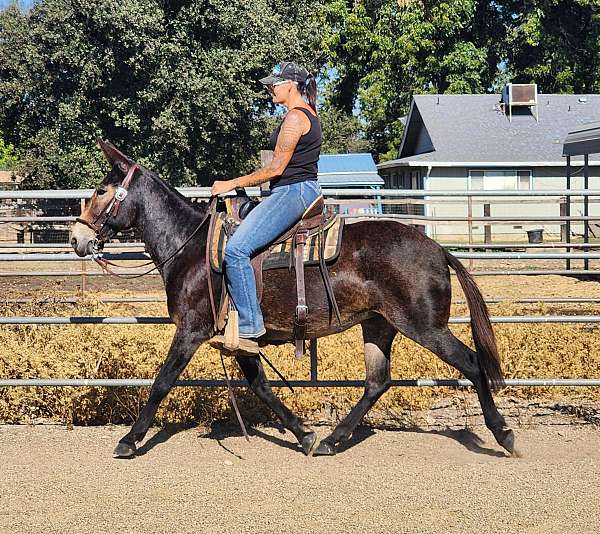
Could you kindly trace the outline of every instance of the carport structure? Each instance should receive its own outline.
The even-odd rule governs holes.
[[[585,190],[589,190],[589,154],[600,154],[600,121],[596,121],[585,124],[578,128],[568,133],[563,145],[563,156],[566,156],[567,165],[566,182],[567,191],[571,189],[571,178],[572,174],[571,163],[571,157],[583,155],[584,159],[583,171],[584,185]],[[589,215],[589,196],[584,197],[584,217],[586,217],[584,224],[584,243],[589,243],[589,221],[587,218]],[[566,241],[569,243],[571,238],[571,222],[567,221]],[[566,196],[566,215],[570,217],[570,196]],[[589,270],[589,259],[584,259],[584,269]],[[567,269],[570,269],[570,260],[567,260]],[[584,247],[584,251],[588,252],[590,248]]]

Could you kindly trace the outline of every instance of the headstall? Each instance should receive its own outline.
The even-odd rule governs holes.
[[[135,173],[139,168],[138,164],[134,163],[129,168],[126,176],[122,183],[116,189],[113,197],[107,206],[98,216],[95,220],[91,222],[81,217],[76,218],[76,222],[83,224],[93,230],[96,234],[96,241],[95,248],[98,248],[100,244],[104,242],[104,238],[100,235],[106,227],[111,217],[116,217],[118,213],[120,205],[128,195],[128,189]]]

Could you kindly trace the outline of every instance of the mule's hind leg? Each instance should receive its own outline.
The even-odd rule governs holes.
[[[340,442],[349,439],[352,433],[362,418],[376,402],[390,387],[390,355],[392,343],[397,331],[384,318],[379,316],[366,320],[361,324],[362,328],[365,354],[366,377],[365,390],[363,396],[342,422],[338,424],[330,436],[321,441],[314,455],[335,455],[335,445]]]
[[[488,380],[479,363],[477,354],[454,336],[447,327],[437,330],[433,330],[410,337],[437,355],[444,361],[458,370],[473,383],[477,393],[486,425],[493,434],[499,444],[512,454],[516,454],[514,444],[514,433],[507,425],[505,419],[499,412],[493,399]]]
[[[301,420],[286,407],[274,394],[264,371],[262,363],[258,357],[253,357],[241,356],[236,358],[239,365],[251,388],[258,398],[268,406],[277,416],[285,427],[293,433],[297,439],[306,455],[311,454],[317,439],[316,433],[306,428]]]

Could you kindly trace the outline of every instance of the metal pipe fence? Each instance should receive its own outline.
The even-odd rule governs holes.
[[[137,325],[158,324],[173,324],[169,317],[150,316],[124,317],[99,317],[83,316],[55,317],[43,317],[39,316],[31,317],[20,316],[6,317],[0,317],[0,325],[80,325],[84,324],[97,325],[120,325],[133,324]],[[491,323],[506,324],[566,323],[600,323],[600,315],[499,315],[490,317]],[[470,324],[471,317],[450,317],[448,324]]]
[[[153,385],[154,379],[32,379],[0,379],[0,388],[5,387],[149,387]],[[549,378],[547,379],[505,379],[506,387],[600,387],[600,379],[563,379]],[[423,378],[419,379],[394,379],[390,381],[392,387],[473,387],[473,383],[466,379],[452,379]],[[288,380],[288,384],[294,387],[365,387],[365,380],[334,380],[312,379],[310,380]],[[213,379],[176,380],[175,386],[182,387],[225,387],[227,384],[225,380]],[[230,384],[235,387],[248,387],[247,380],[231,380]],[[269,380],[270,385],[274,387],[286,387],[287,384],[279,380]]]
[[[587,276],[600,277],[600,271],[596,270],[574,269],[549,269],[514,270],[493,270],[471,271],[471,276],[479,277],[484,276],[543,276],[552,275]],[[94,277],[101,277],[112,276],[111,273],[98,270],[63,270],[61,271],[0,271],[0,278],[46,277],[79,277],[83,276]],[[142,274],[143,270],[122,269],[118,271],[120,275],[132,276]],[[155,271],[145,276],[158,276],[161,274]],[[451,276],[456,276],[452,270]]]
[[[472,260],[566,260],[568,268],[571,260],[586,260],[585,269],[503,270],[473,271],[474,276],[569,274],[574,275],[599,275],[600,271],[587,269],[587,260],[600,258],[600,254],[588,251],[600,247],[600,243],[570,243],[570,233],[565,242],[541,244],[530,243],[484,244],[467,243],[445,244],[447,248],[477,249],[546,248],[563,248],[568,252],[455,252],[455,257]],[[426,202],[432,199],[467,198],[469,202],[497,198],[584,199],[600,196],[600,190],[460,191],[343,189],[324,189],[329,204],[337,199],[365,199],[384,204],[387,196],[391,203],[401,199],[410,200],[420,196],[419,202]],[[569,226],[573,222],[587,223],[600,220],[600,216],[572,216],[567,212],[558,216],[492,217],[488,214],[482,217],[439,217],[415,214],[375,213],[362,216],[368,218],[388,218],[416,222],[472,223],[477,222],[500,224],[531,222],[551,222]],[[15,317],[0,317],[0,325],[50,326],[55,325],[144,325],[171,324],[170,318],[161,316],[109,317],[74,316],[66,317]],[[153,379],[30,379],[0,379],[0,387],[54,386],[59,387],[144,387],[152,385]],[[595,329],[600,320],[600,315],[523,315],[519,316],[494,316],[489,319],[495,324],[588,324]],[[0,200],[19,199],[88,199],[94,192],[89,190],[40,191],[0,191]],[[313,340],[311,344],[311,361],[310,380],[290,380],[290,385],[298,387],[362,387],[364,380],[318,380],[316,344]],[[60,252],[36,253],[9,253],[0,253],[0,261],[15,262],[59,262],[86,261],[90,259]],[[600,386],[600,379],[571,379],[544,378],[540,379],[508,379],[507,386],[524,387],[528,386],[595,387]],[[467,379],[392,379],[392,386],[409,387],[468,387],[472,385]],[[0,277],[27,276],[105,276],[103,271],[81,270],[0,272]],[[75,219],[71,216],[0,216],[0,223],[25,223],[30,222],[53,223],[69,223]],[[600,298],[541,298],[521,298],[511,302],[520,303],[547,302],[559,303],[598,303]],[[31,249],[70,250],[68,245],[40,243],[0,243],[0,248]],[[141,251],[105,253],[106,258],[114,261],[149,260],[149,256]],[[208,379],[177,381],[178,386],[222,387],[226,381]],[[179,188],[180,192],[188,198],[209,199],[210,188]],[[164,297],[131,297],[126,299],[100,299],[104,302],[164,302]],[[107,249],[130,248],[143,249],[143,243],[108,243]],[[470,317],[450,317],[450,324],[470,324]],[[263,194],[259,188],[248,188],[248,195],[259,196]],[[137,274],[141,271],[124,268],[121,272],[125,274]],[[25,299],[8,299],[4,302],[29,302]],[[234,386],[247,386],[246,381],[234,381]],[[487,298],[488,303],[502,302],[503,299]],[[272,385],[280,387],[285,384],[273,380]],[[344,214],[345,218],[356,219],[356,215]],[[77,299],[64,299],[65,302],[77,303]],[[572,249],[582,249],[587,252],[571,252]]]
[[[371,198],[388,197],[392,198],[399,197],[499,197],[564,197],[568,196],[572,198],[600,197],[600,190],[586,189],[581,190],[567,189],[532,190],[435,190],[401,189],[340,189],[324,187],[323,190],[326,197],[362,197]],[[0,191],[0,200],[7,199],[17,200],[22,199],[87,199],[91,197],[94,191],[93,189],[76,189],[74,190],[26,190]],[[183,195],[189,198],[210,199],[210,187],[184,187],[176,189]],[[263,196],[263,191],[257,187],[245,188],[248,196]]]
[[[498,297],[490,297],[485,299],[486,304],[493,304],[507,302],[518,304],[547,303],[560,304],[586,304],[600,303],[600,297],[582,297],[584,298],[570,297],[559,298],[553,297],[535,297],[514,299]],[[83,299],[78,297],[56,298],[52,297],[44,298],[24,297],[22,298],[10,298],[0,299],[0,304],[23,304],[36,303],[41,305],[45,303],[64,304],[77,304]],[[166,296],[125,296],[123,297],[117,297],[97,298],[98,302],[104,304],[139,303],[163,303],[167,301]],[[466,300],[455,300],[453,304],[465,304]]]
[[[600,253],[583,252],[569,253],[548,252],[540,253],[496,252],[457,252],[452,254],[459,259],[476,259],[480,260],[499,259],[527,259],[531,260],[552,259],[600,259]],[[0,262],[75,262],[85,260],[92,260],[92,256],[80,257],[73,253],[32,253],[28,254],[16,253],[0,253]],[[131,252],[122,252],[120,253],[107,253],[103,254],[103,258],[114,261],[119,260],[126,261],[139,260],[144,262],[152,259],[147,253]]]
[[[459,249],[463,248],[472,249],[516,249],[555,248],[562,249],[566,248],[573,249],[583,248],[588,249],[593,249],[600,248],[600,243],[576,243],[552,242],[540,243],[526,243],[522,242],[504,243],[448,243],[440,242],[439,244],[445,248],[452,249]],[[68,244],[52,243],[5,243],[0,242],[0,249],[35,250],[41,249],[55,251],[72,251],[72,246]],[[144,242],[112,242],[105,244],[104,249],[140,248],[143,252],[144,246]]]
[[[162,316],[113,316],[109,317],[95,316],[67,316],[63,317],[51,316],[44,317],[40,316],[11,316],[7,317],[0,317],[0,325],[81,325],[85,324],[92,325],[141,325],[172,324],[171,318]],[[490,316],[490,322],[500,324],[523,324],[556,323],[600,323],[600,315],[550,315],[544,316],[538,315],[526,316],[521,315],[517,316]],[[457,316],[449,318],[449,324],[470,324],[470,316]]]

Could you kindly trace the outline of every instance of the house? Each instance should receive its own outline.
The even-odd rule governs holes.
[[[578,95],[538,94],[536,84],[519,85],[509,84],[501,94],[463,95],[414,95],[397,159],[378,164],[378,170],[388,188],[435,190],[505,190],[566,189],[566,161],[562,154],[563,144],[568,133],[584,124],[600,119],[600,95]],[[491,199],[474,199],[472,213],[476,218],[484,215],[484,204],[488,203],[491,217],[559,216],[559,199],[521,198],[499,201]],[[560,237],[560,225],[518,222],[493,223],[494,238],[523,236],[526,230],[544,227],[549,238]],[[465,217],[469,214],[465,197],[456,200],[425,204],[422,214],[439,217]],[[441,222],[427,225],[426,232],[433,237],[464,237],[467,231],[466,223],[453,224]],[[589,160],[589,189],[600,189],[600,155]],[[571,189],[583,189],[582,156],[572,157],[573,175],[571,181]],[[571,215],[583,214],[582,203],[573,201]],[[592,202],[589,215],[600,215],[600,205]],[[484,234],[483,224],[474,222],[473,234]],[[573,224],[572,231],[581,232],[582,224]],[[403,213],[411,213],[405,205]]]
[[[19,186],[23,180],[23,178],[15,175],[12,171],[0,171],[0,190],[15,190],[19,188]]]

